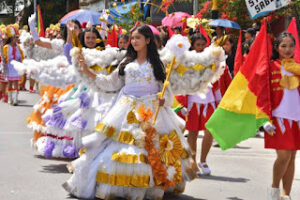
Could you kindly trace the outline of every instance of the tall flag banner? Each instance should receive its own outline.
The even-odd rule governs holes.
[[[198,28],[199,30],[202,35],[204,35],[204,37],[205,37],[207,41],[206,46],[207,48],[210,44],[210,39],[207,33],[201,24],[198,26]]]
[[[248,11],[251,19],[255,19],[256,18],[266,14],[270,12],[281,8],[287,6],[290,2],[292,0],[245,0]]]
[[[300,43],[299,36],[297,26],[296,18],[294,16],[291,21],[287,30],[287,32],[291,33],[295,38],[296,42],[294,56],[295,61],[300,64],[300,45],[299,41]]]
[[[107,44],[111,46],[112,47],[118,47],[118,37],[117,33],[115,29],[115,27],[114,25],[111,31],[108,35]]]
[[[270,120],[272,112],[270,94],[270,73],[269,64],[271,52],[270,45],[271,42],[267,34],[267,28],[266,21],[264,21],[260,32],[254,42],[250,52],[239,71],[234,78],[217,108],[209,120],[206,124],[206,128],[210,131],[213,136],[223,150],[233,147],[240,142],[256,135],[256,131],[266,122]]]
[[[38,24],[37,29],[37,31],[40,37],[45,37],[44,27],[42,17],[40,5],[37,5],[37,17],[38,21],[37,26]]]
[[[242,30],[240,30],[239,38],[237,46],[235,58],[234,63],[234,74],[235,76],[238,72],[243,63],[244,57],[243,59],[242,50]]]

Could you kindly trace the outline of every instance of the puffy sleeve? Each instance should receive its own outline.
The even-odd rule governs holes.
[[[72,56],[72,64],[78,78],[81,81],[90,88],[94,89],[96,92],[97,90],[104,91],[116,91],[120,89],[124,84],[123,77],[118,76],[118,69],[109,75],[104,74],[100,74],[101,71],[98,72],[96,80],[96,85],[94,80],[92,80],[81,72],[77,62],[77,58],[80,53],[84,56],[86,64],[89,66],[97,65],[101,68],[108,69],[111,65],[115,65],[119,64],[124,57],[126,51],[121,51],[117,48],[107,48],[101,51],[94,49],[89,49],[83,48],[80,52],[80,48],[75,47],[71,51],[70,55]]]
[[[50,41],[52,42],[51,43],[52,49],[58,52],[63,52],[64,46],[64,41],[61,39],[54,39]]]
[[[211,46],[207,48],[201,53],[197,53],[194,51],[186,51],[181,57],[177,58],[170,77],[170,87],[174,95],[181,95],[192,94],[196,93],[199,94],[203,94],[207,93],[208,89],[213,82],[217,81],[224,71],[226,63],[225,62],[226,57],[222,48],[211,45]],[[163,49],[160,53],[162,61],[166,64],[166,68],[169,68],[173,56],[168,49]]]
[[[96,78],[96,84],[101,90],[106,91],[117,91],[121,89],[124,86],[125,82],[123,77],[119,76],[119,69],[115,70],[109,75],[98,74]]]
[[[72,43],[71,42],[67,42],[64,46],[64,54],[67,58],[70,65],[72,61],[71,62],[72,59],[70,55],[70,52],[73,47]]]

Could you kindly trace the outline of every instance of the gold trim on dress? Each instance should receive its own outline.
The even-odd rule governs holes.
[[[270,73],[273,75],[280,74],[281,74],[281,71],[274,71]]]
[[[273,88],[273,91],[279,91],[284,89],[280,87],[279,87],[275,88]]]
[[[174,130],[173,130],[168,134],[163,134],[159,136],[160,150],[160,155],[161,159],[165,164],[168,168],[170,165],[174,165],[176,161],[180,158],[181,155],[183,150],[180,139],[176,131]]]
[[[132,176],[120,174],[109,174],[105,172],[99,171],[98,170],[96,179],[97,183],[99,183],[117,186],[128,187],[142,187],[146,188],[150,187],[149,182],[150,184],[150,176],[146,174],[144,175],[134,175]]]
[[[144,154],[130,154],[114,152],[111,157],[111,160],[118,162],[130,164],[147,163],[147,156]]]
[[[275,83],[280,82],[281,79],[278,78],[278,79],[271,80],[271,83]]]

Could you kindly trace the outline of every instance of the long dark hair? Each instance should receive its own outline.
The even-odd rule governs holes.
[[[63,38],[65,42],[67,39],[67,25],[65,25],[63,31]],[[74,19],[73,20],[69,20],[72,22],[77,25],[81,30],[82,28],[82,27],[79,21]]]
[[[100,47],[101,47],[102,50],[105,49],[105,46],[103,41],[99,33],[96,28],[92,27],[93,28],[87,28],[84,32],[80,33],[78,37],[79,37],[80,42],[83,47],[87,48],[87,47],[84,41],[85,33],[87,32],[91,32],[96,34],[97,39],[101,39],[101,42],[97,43],[95,47],[95,48]]]
[[[152,30],[146,25],[142,25],[137,27],[131,32],[137,31],[141,34],[147,39],[150,38],[150,41],[148,45],[147,43],[147,58],[151,64],[153,68],[153,72],[155,77],[157,81],[164,81],[166,77],[164,65],[160,59],[154,40],[154,36]],[[125,75],[125,69],[126,65],[134,61],[137,57],[137,53],[134,49],[131,43],[130,43],[128,47],[127,52],[125,56],[125,61],[120,64],[119,69],[119,73],[120,77]]]
[[[286,32],[282,32],[275,40],[273,44],[273,50],[271,60],[275,60],[279,58],[279,53],[277,49],[279,46],[281,42],[284,38],[289,37],[293,40],[294,44],[296,44],[296,42],[294,36],[290,33]]]

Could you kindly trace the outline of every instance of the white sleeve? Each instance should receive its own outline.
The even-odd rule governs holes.
[[[119,71],[120,70],[116,69],[109,75],[98,74],[95,81],[96,81],[96,86],[102,90],[105,91],[117,91],[121,89],[124,85],[125,84],[124,79],[123,77],[119,76]]]

